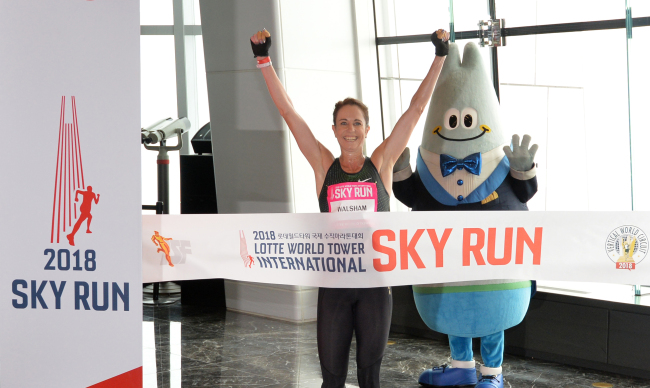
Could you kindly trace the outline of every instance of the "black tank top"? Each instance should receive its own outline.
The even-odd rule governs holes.
[[[386,212],[390,211],[390,197],[385,188],[378,172],[370,158],[366,157],[362,169],[358,172],[354,174],[348,174],[343,170],[337,157],[326,174],[322,189],[319,196],[319,204],[321,212],[347,212],[351,211],[380,212]]]

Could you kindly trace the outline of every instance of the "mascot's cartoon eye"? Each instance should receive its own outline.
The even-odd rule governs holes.
[[[478,115],[476,110],[468,107],[468,108],[463,109],[461,115],[463,119],[463,126],[468,129],[472,129],[477,126],[476,125],[478,120]]]
[[[455,129],[458,127],[460,114],[459,110],[454,108],[451,108],[445,112],[444,121],[444,125],[446,129],[451,130]]]

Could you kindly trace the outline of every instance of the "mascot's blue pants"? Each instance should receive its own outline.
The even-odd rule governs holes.
[[[491,368],[497,368],[501,366],[503,361],[504,339],[504,331],[499,332],[481,337],[481,354],[484,366]],[[466,337],[458,337],[448,334],[452,359],[458,361],[473,361],[472,338]]]
[[[481,338],[481,353],[484,365],[493,369],[502,365],[504,344],[504,330],[520,323],[525,316],[531,297],[531,281],[516,281],[502,284],[474,285],[466,286],[429,287],[413,286],[415,302],[420,315],[429,328],[449,336],[452,359],[459,361],[469,361],[473,360],[472,345],[472,338]]]

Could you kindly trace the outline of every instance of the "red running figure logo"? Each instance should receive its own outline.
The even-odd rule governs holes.
[[[75,193],[75,202],[78,202],[78,195],[81,194],[83,198],[82,203],[80,206],[80,215],[75,224],[73,229],[71,233],[67,235],[67,238],[70,244],[70,245],[74,246],[74,237],[83,222],[83,221],[87,220],[87,228],[86,233],[92,233],[90,229],[90,224],[92,220],[91,210],[92,202],[98,204],[100,195],[93,192],[92,190],[92,186],[88,186],[86,191],[78,190]]]
[[[166,241],[173,239],[171,238],[166,238],[160,235],[158,231],[154,231],[154,234],[151,239],[154,244],[160,248],[157,249],[157,253],[162,252],[165,254],[165,257],[168,262],[169,266],[174,267],[170,255],[170,248]]]
[[[87,221],[87,233],[91,233],[90,224],[92,219],[91,210],[92,202],[97,204],[99,200],[99,194],[94,193],[91,186],[86,186],[84,174],[80,143],[76,103],[74,95],[70,99],[71,103],[72,123],[65,123],[66,103],[66,97],[62,96],[61,103],[57,155],[53,205],[51,229],[51,243],[60,243],[61,234],[72,228],[71,232],[66,235],[69,245],[75,246],[75,235],[83,222]],[[78,211],[77,205],[79,193],[84,197]],[[71,200],[74,195],[74,202]]]
[[[239,232],[240,238],[240,255],[242,259],[244,262],[245,267],[251,268],[255,264],[254,260],[252,256],[248,254],[247,247],[247,245],[244,233],[241,229]]]

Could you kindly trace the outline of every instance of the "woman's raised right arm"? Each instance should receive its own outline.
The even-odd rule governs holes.
[[[325,148],[315,137],[305,121],[296,111],[291,100],[276,73],[270,61],[267,61],[261,69],[262,73],[271,97],[275,104],[280,114],[287,124],[301,151],[308,161],[315,172],[317,182],[323,180],[327,170],[332,163],[334,158],[330,151]],[[271,42],[270,33],[264,30],[254,34],[251,38],[251,42],[253,47],[253,51],[257,58],[258,62],[264,62],[268,56],[268,50]]]

